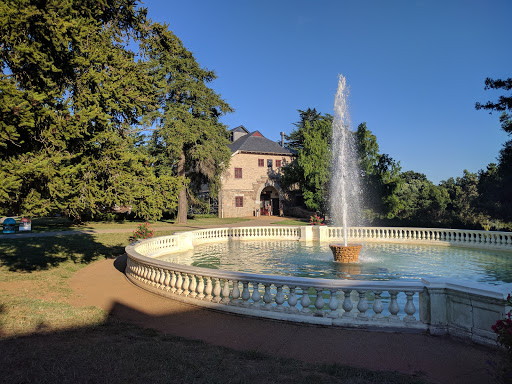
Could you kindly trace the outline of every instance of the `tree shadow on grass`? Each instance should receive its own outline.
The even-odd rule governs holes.
[[[0,242],[0,264],[12,272],[30,272],[50,269],[58,266],[64,262],[71,261],[78,264],[87,264],[98,259],[114,257],[124,252],[124,247],[128,243],[127,239],[129,235],[119,234],[105,242],[98,241],[97,236],[89,234],[78,234],[71,236],[39,237],[33,237],[10,239],[2,239]]]
[[[111,316],[102,324],[49,332],[43,328],[38,332],[25,336],[0,339],[0,366],[6,367],[0,378],[0,382],[11,383],[129,383],[288,383],[345,383],[375,384],[380,383],[397,384],[424,383],[420,378],[392,372],[381,372],[335,364],[310,363],[288,358],[279,357],[251,350],[236,351],[230,348],[162,333],[121,322]],[[142,313],[132,313],[133,316],[141,316],[150,322],[165,319],[171,319],[177,314],[152,317]],[[117,303],[112,310],[128,312],[138,312],[130,307],[125,307]],[[192,314],[185,312],[177,315],[187,316]]]

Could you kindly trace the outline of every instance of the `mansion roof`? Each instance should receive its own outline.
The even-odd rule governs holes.
[[[238,152],[253,153],[263,153],[285,155],[295,155],[295,152],[285,147],[283,147],[277,143],[264,137],[259,131],[249,132],[243,125],[230,130],[232,134],[233,140],[229,147],[232,153]]]

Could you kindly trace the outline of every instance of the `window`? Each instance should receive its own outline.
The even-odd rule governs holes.
[[[235,178],[237,178],[241,179],[242,177],[242,168],[235,168]]]
[[[258,159],[258,166],[260,167],[264,167],[264,159]]]
[[[235,206],[238,207],[243,207],[243,196],[236,196],[235,199]]]
[[[276,160],[276,168],[280,168],[281,166],[281,160]]]
[[[267,166],[268,168],[272,168],[273,164],[273,163],[272,159],[268,159],[267,162]]]

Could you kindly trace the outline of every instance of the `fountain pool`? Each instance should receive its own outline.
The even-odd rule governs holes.
[[[411,332],[427,332],[440,335],[447,334],[490,345],[497,339],[490,326],[505,315],[507,309],[506,298],[512,287],[509,260],[512,255],[512,233],[423,228],[341,228],[320,226],[284,227],[210,228],[143,240],[126,247],[127,259],[126,276],[133,283],[156,294],[194,305],[237,314],[319,325]],[[345,264],[333,262],[327,244],[342,241],[345,233],[349,240],[365,244],[360,262]]]
[[[496,250],[453,247],[434,245],[371,243],[365,245],[359,257],[359,262],[346,264],[334,262],[328,244],[317,242],[305,243],[297,241],[260,241],[247,242],[233,241],[199,245],[192,250],[160,256],[159,260],[191,266],[251,273],[314,278],[383,281],[417,281],[423,278],[436,278],[441,277],[476,283],[483,283],[491,285],[500,285],[512,283],[512,252]]]

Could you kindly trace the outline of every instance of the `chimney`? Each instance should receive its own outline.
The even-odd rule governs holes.
[[[285,147],[284,146],[285,133],[284,132],[280,132],[281,138],[281,147]]]

